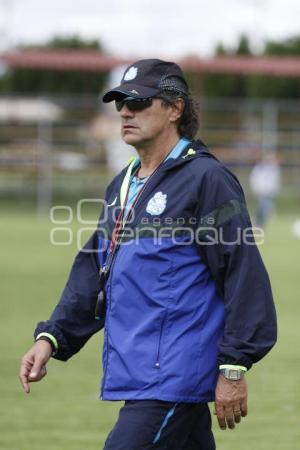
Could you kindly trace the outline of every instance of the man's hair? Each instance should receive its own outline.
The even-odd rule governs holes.
[[[189,139],[194,139],[199,127],[198,108],[194,100],[190,94],[185,92],[178,85],[177,79],[176,86],[163,86],[163,88],[159,95],[159,97],[162,101],[164,105],[169,106],[173,106],[180,97],[184,100],[184,109],[182,114],[180,118],[177,123],[177,130],[180,137],[185,137]]]

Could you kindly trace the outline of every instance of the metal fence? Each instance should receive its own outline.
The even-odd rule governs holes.
[[[40,113],[38,108],[32,113],[32,106],[37,99],[18,97],[0,97],[0,114],[4,102],[7,106],[0,116],[0,198],[13,199],[36,199],[40,213],[47,211],[56,198],[100,197],[115,168],[109,161],[110,149],[118,135],[118,119],[111,109],[102,109],[96,97],[66,97],[38,98],[46,103],[44,111],[51,105],[56,107],[56,117],[47,118],[47,114]],[[283,181],[283,196],[299,196],[300,187],[300,102],[224,99],[199,99],[199,107],[200,123],[199,136],[208,146],[211,152],[228,165],[239,177],[247,193],[249,172],[262,153],[269,150],[277,152],[282,169]],[[124,144],[120,146],[112,159],[123,165]],[[19,110],[13,109],[19,100]]]

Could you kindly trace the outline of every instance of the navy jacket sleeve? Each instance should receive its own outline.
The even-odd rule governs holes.
[[[199,247],[202,256],[209,267],[225,305],[225,324],[224,333],[219,345],[218,363],[243,365],[249,368],[269,351],[275,343],[277,335],[276,316],[269,278],[255,242],[251,230],[251,222],[248,214],[242,189],[236,177],[221,164],[216,163],[204,176],[204,180],[199,193],[199,199],[198,218],[204,228]]]
[[[97,242],[97,234],[96,230],[84,247],[77,255],[74,262],[66,285],[59,302],[55,308],[49,320],[38,324],[34,334],[35,338],[40,332],[46,332],[52,334],[56,339],[58,343],[58,351],[54,357],[60,360],[66,360],[79,351],[91,336],[103,327],[105,321],[95,320],[95,308],[97,297],[99,290],[99,273],[96,256]]]

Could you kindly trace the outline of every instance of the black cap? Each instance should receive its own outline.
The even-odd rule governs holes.
[[[184,95],[188,95],[188,87],[180,67],[176,63],[164,61],[157,59],[143,59],[131,64],[125,71],[119,86],[106,92],[102,98],[103,102],[107,103],[115,100],[119,101],[125,97],[144,98],[152,97],[158,94],[163,90],[177,92]]]

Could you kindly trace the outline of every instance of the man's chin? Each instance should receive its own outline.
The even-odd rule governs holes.
[[[139,144],[141,140],[140,139],[138,136],[134,136],[133,134],[129,133],[124,133],[122,137],[124,141],[126,144],[134,146]]]

